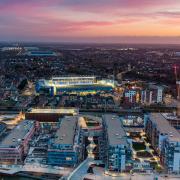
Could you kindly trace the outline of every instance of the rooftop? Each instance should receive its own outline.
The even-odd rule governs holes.
[[[52,51],[29,51],[25,53],[27,54],[25,55],[34,56],[56,56],[56,53]]]
[[[176,115],[173,113],[162,113],[162,114],[167,120],[171,120],[180,121],[180,118]]]
[[[153,84],[149,84],[149,88],[152,89],[159,89],[163,90],[163,87],[159,85]]]
[[[59,77],[52,77],[52,80],[69,80],[69,79],[71,80],[74,79],[72,80],[77,79],[93,79],[93,80],[97,78],[94,76],[61,76]]]
[[[108,136],[109,144],[112,145],[122,144],[127,145],[127,140],[125,131],[120,120],[118,116],[114,115],[111,115],[107,114],[109,115],[105,115],[104,114],[103,119],[107,127],[107,132]]]
[[[0,135],[2,131],[3,132],[6,128],[6,124],[2,122],[0,122]]]
[[[164,116],[160,113],[151,113],[150,116],[151,121],[156,124],[159,131],[161,133],[169,135],[169,140],[172,141],[180,141],[180,134],[175,128],[171,126],[165,117],[166,116]]]
[[[62,119],[60,127],[57,131],[56,133],[56,137],[54,143],[55,144],[69,144],[73,145],[74,143],[74,137],[77,124],[78,118],[77,116],[69,116],[71,117],[66,117]]]
[[[78,109],[74,108],[66,108],[52,109],[42,109],[36,108],[38,109],[34,108],[32,108],[28,110],[27,113],[43,113],[43,114],[47,113],[50,114],[48,113],[57,114],[78,114]]]
[[[30,129],[34,127],[34,123],[36,122],[32,121],[24,120],[13,129],[12,130],[2,141],[0,144],[0,148],[16,148],[20,145],[22,141],[29,132]]]

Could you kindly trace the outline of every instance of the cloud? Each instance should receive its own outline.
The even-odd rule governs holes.
[[[159,36],[163,34],[163,36],[178,36],[180,31],[180,9],[176,9],[180,6],[180,0],[169,1],[171,0],[26,0],[0,0],[0,38],[11,37],[32,37],[42,39],[42,37],[46,39],[62,39],[70,37],[77,37],[77,39],[86,37],[87,39],[90,37],[109,37],[107,38],[118,37],[124,35],[134,36],[136,35],[141,36],[139,34],[152,36],[151,30],[153,31],[153,35]],[[166,29],[170,29],[167,32]]]
[[[158,15],[165,17],[178,18],[180,18],[180,10],[178,11],[167,11],[157,12],[157,16]]]

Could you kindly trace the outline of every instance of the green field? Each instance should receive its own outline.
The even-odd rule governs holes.
[[[144,150],[146,149],[146,147],[143,141],[142,143],[140,142],[133,142],[133,149],[137,151]]]

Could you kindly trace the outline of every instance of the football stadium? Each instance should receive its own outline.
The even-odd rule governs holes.
[[[114,89],[115,85],[115,81],[114,80],[106,79],[97,79],[97,77],[93,76],[81,76],[77,77],[53,77],[52,79],[48,80],[43,79],[39,80],[36,84],[36,91],[37,93],[41,93],[45,92],[48,93],[53,96],[58,95],[65,94],[94,94],[100,92],[110,92]]]

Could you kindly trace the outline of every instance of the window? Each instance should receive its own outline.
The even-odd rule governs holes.
[[[73,159],[70,157],[66,157],[67,162],[68,161],[71,161]]]

